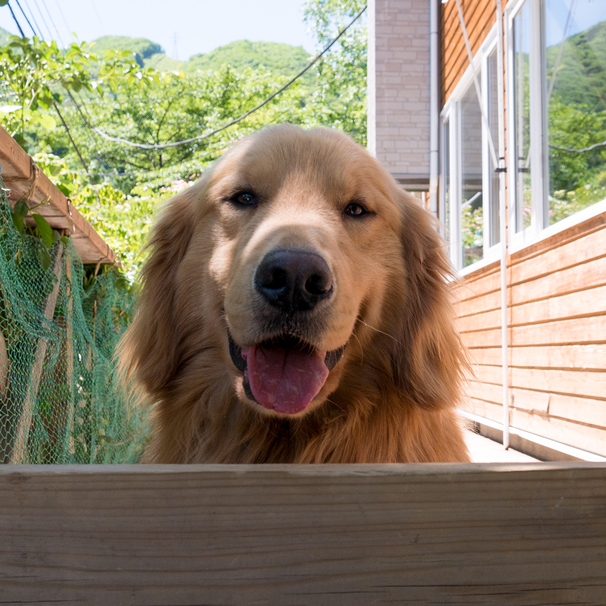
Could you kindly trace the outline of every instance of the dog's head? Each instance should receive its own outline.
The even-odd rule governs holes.
[[[445,277],[450,269],[431,218],[365,150],[340,133],[325,129],[304,130],[285,124],[259,132],[235,146],[198,183],[169,202],[152,234],[150,256],[143,270],[144,285],[137,317],[126,338],[122,353],[147,391],[157,398],[170,397],[179,386],[196,380],[197,359],[210,350],[227,372],[238,401],[265,414],[302,416],[321,406],[338,387],[344,372],[365,368],[369,380],[388,381],[410,401],[432,409],[453,402],[458,392],[461,352],[452,321]]]

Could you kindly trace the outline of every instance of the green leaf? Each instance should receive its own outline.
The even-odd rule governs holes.
[[[27,143],[24,137],[19,133],[15,133],[12,138],[22,147],[24,151],[27,151],[28,147]]]
[[[50,172],[51,176],[54,176],[58,175],[61,171],[62,167],[59,165],[49,165],[48,170]]]
[[[9,0],[0,0],[0,6],[4,6],[8,4]]]
[[[30,209],[24,200],[19,200],[15,205],[11,212],[13,223],[18,232],[22,234],[24,233],[24,219]]]
[[[41,125],[41,126],[47,130],[54,130],[56,126],[56,122],[53,117],[47,114],[42,114],[38,117],[38,121]]]
[[[35,221],[42,240],[49,250],[54,241],[52,229],[44,217],[36,213],[32,215]]]
[[[57,188],[67,197],[69,197],[71,194],[71,190],[64,184],[61,183],[57,185]]]
[[[42,268],[46,270],[49,269],[50,265],[50,259],[51,261],[49,250],[45,247],[40,247],[39,252],[39,257]]]

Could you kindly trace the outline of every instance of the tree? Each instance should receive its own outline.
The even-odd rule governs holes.
[[[309,103],[314,109],[308,122],[315,121],[338,128],[348,133],[362,145],[366,145],[367,135],[366,117],[367,75],[367,33],[366,22],[364,14],[347,32],[317,66],[319,87]],[[325,47],[366,5],[366,0],[308,0],[304,8],[305,19],[311,26],[316,35],[319,49]]]

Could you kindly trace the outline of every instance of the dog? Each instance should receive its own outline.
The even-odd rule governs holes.
[[[261,130],[236,144],[195,184],[168,202],[151,233],[148,257],[141,271],[142,285],[137,312],[119,347],[122,367],[153,408],[151,438],[140,461],[150,463],[344,463],[465,462],[469,459],[456,409],[467,358],[454,325],[449,280],[451,268],[433,218],[411,195],[407,194],[368,152],[342,133],[324,128],[304,129],[291,125],[280,125]]]

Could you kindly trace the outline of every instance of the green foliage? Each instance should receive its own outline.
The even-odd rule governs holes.
[[[476,203],[463,206],[461,214],[461,231],[463,254],[463,268],[483,258],[483,207],[481,203]]]
[[[362,145],[366,145],[367,129],[366,125],[367,63],[367,40],[365,15],[363,15],[348,31],[317,66],[319,87],[310,101],[310,105],[316,107],[319,121],[347,132]],[[318,48],[326,46],[352,19],[366,4],[366,0],[308,0],[304,9],[306,21],[312,26],[318,40]]]
[[[36,37],[32,39],[11,36],[8,46],[0,49],[0,90],[10,99],[9,103],[0,108],[3,125],[23,147],[27,147],[26,130],[30,125],[39,125],[48,130],[54,130],[56,122],[48,113],[54,104],[62,100],[59,89],[78,91],[89,85],[89,56],[81,46],[74,43],[65,51],[60,50],[55,41],[47,44]]]
[[[570,37],[563,43],[561,58],[548,107],[549,143],[550,223],[554,223],[606,198],[605,182],[606,172],[606,146],[598,146],[591,150],[575,152],[557,148],[582,149],[606,141],[606,27],[606,22],[602,22],[585,31]],[[555,45],[547,49],[547,77],[550,84],[554,75],[555,64],[560,47]]]
[[[153,195],[151,190],[145,192],[143,186],[137,194],[128,195],[108,183],[91,184],[84,175],[70,169],[66,160],[51,154],[39,154],[34,157],[36,163],[63,192],[86,218],[100,235],[117,254],[127,278],[133,279],[143,259],[141,254],[150,226],[160,204],[173,194],[169,191]]]
[[[606,55],[606,22],[601,22],[586,30],[570,37],[564,42],[561,59],[558,68],[556,84],[554,94],[559,96],[564,104],[584,104],[594,111],[602,111],[606,109],[606,65],[604,59]],[[549,83],[552,76],[559,50],[559,44],[550,47],[546,50],[547,78]]]

